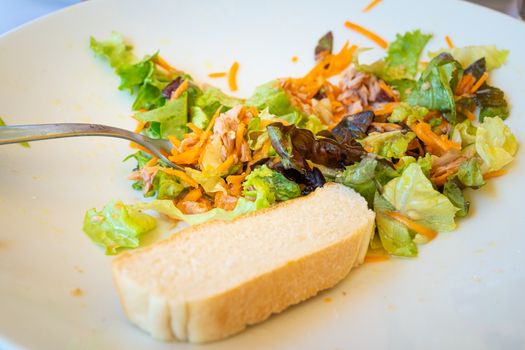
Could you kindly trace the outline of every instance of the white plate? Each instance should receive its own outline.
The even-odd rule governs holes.
[[[241,63],[239,74],[240,96],[247,96],[256,85],[278,76],[301,75],[313,64],[312,52],[317,39],[328,30],[333,30],[338,48],[347,39],[360,45],[373,46],[369,41],[343,27],[344,20],[353,20],[392,40],[397,32],[419,28],[435,35],[429,46],[433,49],[445,46],[444,36],[449,34],[456,45],[494,44],[511,50],[508,64],[492,74],[492,81],[506,91],[513,110],[508,122],[519,140],[525,140],[525,101],[524,97],[525,25],[509,17],[459,1],[384,1],[366,15],[360,11],[370,0],[340,1],[140,1],[90,1],[39,20],[0,37],[0,114],[10,124],[53,122],[95,122],[130,128],[135,124],[129,119],[132,98],[117,90],[118,79],[103,61],[95,59],[89,49],[89,35],[105,39],[113,29],[123,33],[135,44],[138,55],[160,51],[174,65],[191,73],[197,81],[220,83],[207,78],[207,73],[226,70],[234,59]],[[492,181],[481,190],[470,194],[472,211],[455,232],[440,235],[435,241],[421,248],[418,259],[394,259],[385,263],[367,264],[355,270],[338,287],[225,341],[205,346],[211,349],[261,349],[265,348],[298,349],[387,348],[391,349],[448,348],[466,349],[525,348],[525,304],[522,297],[525,286],[523,247],[525,243],[525,217],[523,209],[525,165],[523,150],[507,175]],[[139,198],[125,178],[133,165],[120,161],[130,152],[125,141],[100,138],[84,138],[32,143],[30,150],[16,145],[0,146],[0,348],[63,349],[156,349],[192,347],[186,344],[167,344],[153,340],[126,321],[111,283],[110,260],[80,230],[85,209],[100,207],[114,197],[130,202]],[[77,287],[84,291],[83,296],[72,296],[71,291]],[[290,62],[293,55],[300,56],[297,65]]]

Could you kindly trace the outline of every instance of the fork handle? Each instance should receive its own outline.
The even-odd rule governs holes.
[[[102,136],[113,137],[130,140],[142,146],[147,149],[157,157],[174,167],[181,168],[168,160],[166,156],[161,152],[159,148],[163,148],[161,144],[162,140],[155,140],[150,138],[127,130],[109,126],[97,124],[79,123],[56,123],[52,124],[15,125],[11,126],[0,126],[0,145],[51,139],[84,136]]]
[[[8,126],[0,127],[0,145],[50,139],[83,136],[106,136],[123,138],[135,141],[134,135],[130,132],[126,130],[103,125],[82,123],[56,123],[54,124],[41,124]]]

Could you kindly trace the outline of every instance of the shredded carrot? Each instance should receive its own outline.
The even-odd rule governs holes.
[[[198,161],[201,149],[198,145],[193,147],[188,150],[181,153],[176,153],[169,156],[169,160],[177,164],[183,164],[190,165],[195,163]],[[172,151],[176,151],[175,147]]]
[[[454,44],[452,43],[451,39],[447,34],[445,37],[445,40],[449,48],[452,49],[454,48]]]
[[[473,121],[477,118],[475,116],[469,109],[465,108],[461,108],[461,110],[460,110],[469,120]]]
[[[397,97],[388,85],[382,80],[380,80],[379,83],[380,88],[386,92],[394,101],[396,101],[398,100]]]
[[[180,179],[188,184],[193,187],[198,188],[198,183],[189,176],[183,171],[175,169],[159,167],[158,171],[162,171],[169,175],[174,175],[180,178]]]
[[[379,3],[382,1],[380,0],[374,0],[368,4],[362,11],[362,12],[366,12],[365,13],[369,11]]]
[[[229,155],[224,162],[217,167],[217,169],[218,173],[222,173],[227,171],[234,163],[235,160],[234,155]]]
[[[226,177],[227,184],[228,183],[231,187],[231,191],[232,195],[239,196],[241,195],[242,189],[242,184],[246,177],[250,174],[251,170],[251,168],[249,164],[247,168],[242,174],[238,175],[230,175]]]
[[[214,125],[215,121],[220,114],[221,111],[223,106],[221,105],[215,112],[210,121],[206,129],[206,133],[207,132],[211,131]]]
[[[212,73],[208,74],[208,77],[213,78],[219,78],[224,77],[228,74],[225,72],[214,72],[216,73]]]
[[[245,124],[241,122],[238,127],[237,129],[235,143],[235,152],[239,157],[241,150],[242,145],[244,138],[244,133],[246,126]]]
[[[383,106],[376,110],[374,110],[374,114],[379,116],[380,115],[384,115],[391,114],[395,108],[396,107],[400,104],[396,102],[390,102],[383,105]]]
[[[368,263],[380,262],[389,260],[389,256],[385,254],[383,255],[366,255],[363,262]]]
[[[195,188],[191,190],[183,197],[182,202],[189,201],[196,201],[201,198],[202,194],[202,191],[199,189],[201,188]]]
[[[488,77],[488,73],[486,72],[484,72],[482,76],[480,78],[472,87],[469,92],[472,94],[474,94],[483,84],[487,79]]]
[[[357,24],[353,23],[349,21],[345,21],[345,26],[349,29],[357,32],[363,35],[369,39],[373,41],[379,46],[384,49],[388,48],[388,43],[382,38],[376,34],[368,30]]]
[[[172,94],[170,98],[170,100],[174,100],[178,98],[183,92],[187,90],[188,86],[188,81],[187,79],[183,81]]]
[[[424,236],[430,239],[430,240],[434,239],[437,235],[437,231],[426,227],[416,222],[397,212],[390,211],[385,213],[392,218],[403,224],[408,228],[419,233]]]
[[[130,142],[130,147],[136,149],[143,151],[147,153],[152,156],[155,156],[151,151],[140,145],[134,142]]]
[[[465,74],[467,75],[463,75],[461,79],[457,85],[455,90],[455,94],[458,95],[463,95],[466,91],[470,90],[470,89],[475,82],[475,78],[470,74]],[[459,96],[458,100],[459,99],[463,96]]]
[[[240,174],[242,175],[231,175],[227,176],[226,181],[230,184],[242,183],[244,180],[246,176],[245,174]]]
[[[345,68],[349,66],[352,61],[353,55],[358,46],[353,45],[350,47],[347,41],[340,52],[334,55],[330,54],[325,55],[304,77],[296,79],[289,79],[286,83],[291,90],[299,92],[307,99],[311,98],[318,92],[321,87],[325,85],[327,79],[342,72]]]
[[[187,122],[187,127],[191,130],[198,136],[200,136],[203,132],[203,130],[198,127],[194,124],[190,122],[188,124]]]
[[[298,61],[298,56],[293,56],[291,59],[292,62],[295,63]]]
[[[493,172],[488,172],[482,175],[485,180],[492,178],[501,176],[507,173],[507,170],[503,169],[499,169],[501,170],[491,171]]]
[[[172,66],[165,60],[160,56],[158,55],[154,57],[154,62],[166,70],[170,72],[178,72],[178,70]]]
[[[146,123],[139,121],[138,122],[137,127],[136,127],[134,132],[136,133],[140,133],[144,128],[146,124]]]
[[[176,147],[180,147],[180,140],[178,140],[175,136],[171,135],[170,136],[169,134],[168,139],[170,142],[171,143]]]
[[[158,162],[158,158],[154,157],[148,161],[144,166],[147,167],[151,167],[155,166]]]
[[[238,88],[237,83],[237,72],[239,67],[239,63],[235,61],[232,65],[228,73],[228,84],[231,91],[237,91]]]
[[[430,125],[424,122],[412,123],[414,124],[409,125],[410,129],[415,132],[418,138],[426,145],[429,152],[436,155],[440,156],[447,151],[451,149],[461,150],[461,145],[448,139],[446,135],[438,135],[433,132]]]
[[[256,107],[254,106],[250,106],[248,110],[252,115],[253,117],[257,117],[259,114],[259,113]]]

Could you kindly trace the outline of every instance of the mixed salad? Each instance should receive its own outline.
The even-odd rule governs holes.
[[[432,240],[438,232],[454,230],[457,219],[468,215],[469,203],[464,196],[465,188],[479,189],[490,178],[502,175],[516,154],[518,146],[516,139],[503,121],[509,116],[509,108],[503,91],[489,83],[490,72],[505,63],[508,53],[493,46],[474,46],[446,49],[429,53],[429,61],[421,60],[422,53],[431,35],[415,30],[397,36],[386,48],[386,57],[370,64],[363,64],[359,58],[366,49],[346,44],[337,52],[333,52],[333,36],[331,31],[320,39],[314,51],[316,64],[305,76],[297,78],[280,78],[259,86],[248,99],[235,98],[214,87],[199,85],[188,74],[169,65],[158,53],[138,59],[122,36],[114,33],[108,41],[90,40],[94,54],[107,60],[121,79],[120,88],[134,96],[133,108],[138,132],[153,138],[168,139],[174,146],[168,158],[185,170],[174,169],[134,144],[135,152],[126,158],[138,164],[129,177],[133,188],[149,199],[132,205],[115,200],[101,210],[91,209],[85,215],[84,231],[109,254],[140,246],[141,236],[156,227],[156,219],[142,211],[153,210],[174,221],[183,221],[191,225],[214,219],[230,220],[240,215],[308,194],[331,180],[351,187],[362,195],[376,214],[376,233],[370,244],[370,253],[411,257],[418,255],[418,245]],[[231,88],[235,89],[235,72],[238,65],[227,74]]]

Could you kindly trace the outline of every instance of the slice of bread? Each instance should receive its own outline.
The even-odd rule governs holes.
[[[261,321],[338,283],[348,274],[352,267],[363,262],[373,230],[375,216],[361,196],[343,185],[330,183],[307,196],[289,201],[227,222],[215,221],[187,228],[167,239],[145,248],[120,254],[113,262],[113,275],[125,312],[131,321],[158,339],[197,342],[206,342],[225,338]]]

